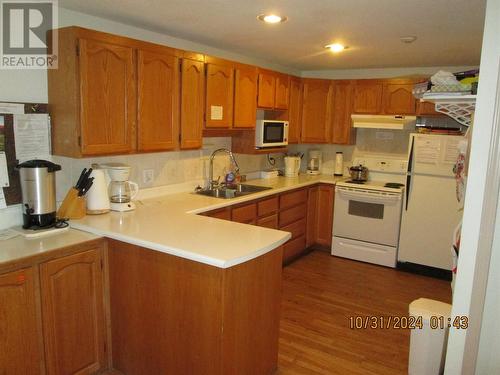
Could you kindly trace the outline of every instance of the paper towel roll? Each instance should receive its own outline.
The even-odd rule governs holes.
[[[337,176],[343,176],[343,152],[338,152],[336,153],[335,166],[334,175]]]

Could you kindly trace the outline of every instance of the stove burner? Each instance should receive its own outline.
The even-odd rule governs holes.
[[[391,188],[396,188],[396,189],[400,188],[404,186],[404,184],[399,183],[395,183],[389,182],[384,185],[384,187]]]
[[[362,185],[366,183],[366,181],[356,180],[349,180],[345,182],[347,183],[358,184]]]

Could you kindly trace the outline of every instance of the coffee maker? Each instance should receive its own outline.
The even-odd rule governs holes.
[[[314,150],[309,150],[308,154],[307,173],[307,174],[314,175],[318,175],[321,173],[322,155],[321,151],[316,149],[312,149]]]
[[[55,178],[55,172],[61,170],[61,166],[46,160],[29,160],[18,165],[17,168],[19,170],[22,194],[23,216],[23,229],[43,229],[53,227],[56,222],[56,201]]]
[[[117,211],[121,212],[134,210],[136,207],[134,202],[132,201],[139,191],[138,184],[129,180],[131,169],[129,165],[122,163],[109,163],[100,165],[100,168],[106,169],[108,180],[108,192],[110,203],[110,207],[112,211]]]

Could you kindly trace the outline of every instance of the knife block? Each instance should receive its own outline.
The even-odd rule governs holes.
[[[66,195],[62,203],[57,212],[58,219],[78,219],[83,218],[86,214],[86,201],[84,196],[78,196],[78,190],[74,188],[71,188]]]

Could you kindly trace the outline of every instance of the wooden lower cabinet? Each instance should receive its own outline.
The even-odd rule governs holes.
[[[40,265],[41,291],[45,349],[47,373],[60,375],[77,374],[93,374],[105,367],[105,319],[103,289],[102,250],[97,248],[83,252],[53,260]]]
[[[16,375],[39,374],[43,373],[40,336],[41,328],[37,323],[35,287],[35,273],[33,268],[28,268],[0,275],[0,374]]]
[[[318,189],[317,228],[316,239],[315,243],[327,247],[331,247],[332,241],[333,219],[334,195],[334,185],[321,184]]]
[[[272,215],[268,216],[257,219],[256,225],[259,226],[268,228],[273,229],[278,229],[278,217],[277,213]]]
[[[281,282],[281,268],[282,250],[279,248],[255,259],[230,268],[224,269],[211,266],[132,245],[110,240],[109,246],[110,298],[114,367],[125,374],[207,374],[235,374],[248,375],[273,373],[277,367]]]

